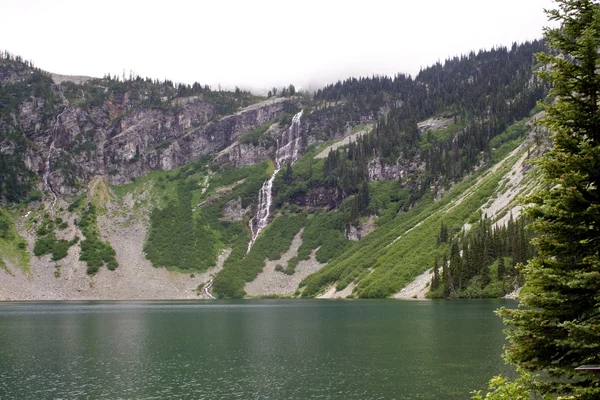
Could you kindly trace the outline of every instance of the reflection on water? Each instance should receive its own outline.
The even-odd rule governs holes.
[[[492,375],[506,371],[500,357],[503,344],[502,323],[492,312],[499,307],[516,305],[506,301],[374,301],[258,300],[254,301],[208,302],[100,302],[0,303],[0,398],[41,399],[45,398],[154,399],[176,398],[207,399],[465,399],[472,389],[482,388]]]

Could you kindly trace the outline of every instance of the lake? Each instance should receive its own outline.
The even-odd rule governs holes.
[[[502,320],[492,313],[501,306],[514,307],[518,303],[508,300],[432,301],[359,300],[247,300],[243,301],[53,302],[38,303],[0,302],[0,399],[368,399],[468,399],[470,390],[482,389],[494,374],[510,371],[500,358],[505,343]]]

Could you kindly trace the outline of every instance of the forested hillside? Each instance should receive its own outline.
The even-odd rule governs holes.
[[[2,59],[0,103],[4,123],[1,136],[2,198],[18,232],[25,238],[4,243],[22,255],[35,254],[34,265],[53,266],[59,276],[68,269],[80,278],[116,280],[108,271],[148,264],[189,276],[185,296],[243,297],[249,295],[320,296],[344,291],[345,296],[390,297],[424,271],[437,265],[431,296],[499,296],[513,290],[520,278],[513,265],[521,260],[528,239],[517,216],[505,226],[497,226],[502,216],[481,214],[491,197],[504,196],[498,187],[521,165],[541,147],[531,119],[540,110],[535,103],[545,97],[548,89],[532,72],[537,68],[534,53],[545,49],[541,40],[469,53],[423,69],[415,78],[405,75],[351,78],[309,93],[296,93],[293,84],[262,99],[240,90],[224,93],[199,84],[182,85],[128,76],[55,83],[50,75],[6,53]],[[252,220],[264,205],[260,196],[270,176],[272,185],[266,207],[268,224],[250,247]],[[265,273],[280,286],[257,290],[247,285]],[[119,250],[128,239],[139,244],[140,254]],[[282,158],[281,150],[292,145],[293,154]],[[135,235],[125,238],[120,234],[135,226]],[[274,269],[265,270],[265,260],[274,260]]]

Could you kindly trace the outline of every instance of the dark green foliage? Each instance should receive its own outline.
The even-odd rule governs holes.
[[[285,274],[289,275],[293,275],[295,271],[295,269],[299,262],[300,261],[298,257],[296,256],[297,257],[292,257],[288,262],[287,268],[283,271]]]
[[[155,209],[151,216],[151,228],[144,249],[147,258],[157,267],[177,268],[184,270],[194,270],[203,271],[215,264],[217,253],[217,241],[215,235],[207,222],[201,217],[194,218],[192,214],[192,190],[197,189],[198,183],[181,179],[177,185],[177,200],[171,202],[163,209]]]
[[[344,131],[347,124],[357,125],[367,116],[377,121],[373,131],[356,139],[346,147],[330,153],[324,163],[323,171],[329,183],[337,185],[347,195],[355,194],[368,176],[367,166],[372,158],[379,157],[385,163],[394,164],[398,161],[423,163],[425,169],[418,175],[411,176],[405,185],[413,191],[413,201],[421,197],[431,183],[441,183],[445,186],[462,178],[478,164],[491,161],[491,149],[507,146],[515,139],[523,136],[526,127],[523,122],[506,129],[519,120],[528,116],[536,101],[542,99],[547,92],[547,87],[532,76],[534,53],[544,48],[542,41],[515,44],[510,48],[500,47],[451,59],[422,70],[415,79],[405,75],[397,75],[393,77],[352,78],[315,92],[315,111],[307,117],[316,124],[323,119],[331,123],[324,130],[332,135]],[[417,123],[431,116],[453,121],[446,129],[419,131]],[[386,104],[390,112],[382,116],[380,110]],[[342,102],[339,106],[330,106],[329,102]]]
[[[132,74],[122,77],[107,75],[101,79],[93,79],[81,85],[68,82],[61,84],[64,88],[64,94],[71,103],[87,107],[102,107],[107,99],[121,101],[126,94],[134,107],[148,107],[178,110],[181,106],[171,101],[178,98],[193,96],[201,96],[203,101],[214,106],[215,117],[229,115],[241,108],[260,101],[261,97],[253,95],[247,91],[237,90],[233,92],[227,91],[214,91],[207,85],[202,85],[196,82],[192,85],[186,84],[175,84],[169,80],[160,81],[142,77]],[[120,115],[112,122],[116,122],[124,115]]]
[[[103,242],[100,237],[97,225],[97,211],[95,205],[90,202],[83,211],[80,219],[78,225],[82,232],[85,238],[80,244],[81,248],[80,261],[85,261],[87,264],[87,273],[93,276],[105,263],[110,271],[115,270],[118,266],[115,256],[116,254],[109,242]]]
[[[449,237],[448,227],[445,225],[443,221],[442,221],[438,238],[438,244],[447,243],[448,243]]]
[[[42,99],[41,114],[41,127],[44,128],[50,125],[60,106],[60,99],[52,88],[52,80],[49,75],[36,68],[18,56],[13,56],[5,52],[0,60],[0,70],[11,70],[24,78],[19,81],[0,84],[0,142],[5,150],[0,152],[0,201],[17,202],[26,199],[36,183],[36,175],[24,165],[25,154],[29,147],[29,142],[22,133],[16,117],[19,105],[29,100],[37,106],[38,99]]]
[[[72,143],[72,152],[77,155],[85,153],[88,159],[91,157],[92,152],[96,150],[96,145],[94,142],[95,131],[89,131],[87,132],[79,133],[74,139]]]
[[[286,101],[283,102],[283,109],[284,113],[293,115],[299,112],[300,108],[296,102],[286,100]]]
[[[10,216],[4,212],[5,211],[0,210],[0,238],[5,239],[9,239],[12,234],[12,221]]]
[[[245,134],[239,139],[240,143],[247,144],[251,144],[255,146],[260,146],[265,148],[269,148],[276,145],[276,142],[274,138],[266,133],[273,122],[272,121],[264,124],[260,126]]]
[[[151,225],[145,248],[146,255],[155,267],[163,267],[185,270],[204,270],[214,265],[219,251],[225,247],[234,247],[232,258],[237,252],[237,246],[246,248],[249,240],[243,221],[224,221],[220,219],[223,207],[228,201],[240,199],[244,208],[256,201],[257,194],[267,176],[266,171],[268,162],[241,168],[229,168],[215,171],[210,180],[210,188],[208,192],[203,194],[199,182],[204,182],[207,160],[190,164],[168,173],[165,180],[162,175],[157,178],[157,187],[161,190],[168,190],[175,193],[169,196],[163,209],[157,208],[152,212],[150,221]],[[226,273],[225,281],[233,281],[224,283],[219,279],[220,284],[228,287],[228,293],[234,293],[239,287],[236,272],[230,274]],[[198,199],[211,199],[193,213],[192,208],[196,206]],[[212,188],[220,188],[216,193],[212,193]],[[228,297],[241,297],[229,294]],[[236,288],[229,290],[230,285]]]
[[[336,212],[321,213],[310,216],[307,221],[302,237],[302,244],[298,251],[298,260],[308,260],[310,256],[311,251],[318,248],[316,255],[317,261],[324,263],[328,262],[341,254],[346,248],[349,242],[344,236],[342,232],[345,228],[346,220],[344,215]]]
[[[288,162],[285,169],[284,173],[282,175],[282,179],[285,184],[289,184],[292,182],[293,178],[293,170],[292,166],[290,162]]]
[[[524,262],[535,254],[535,249],[531,242],[533,237],[532,232],[525,229],[527,221],[524,217],[515,221],[511,218],[506,226],[493,228],[490,219],[481,219],[478,224],[465,234],[462,233],[452,241],[449,252],[444,255],[444,259],[449,260],[449,264],[442,263],[443,277],[443,290],[436,291],[432,282],[430,297],[458,298],[491,297],[500,297],[511,291],[522,282],[522,278],[513,265]],[[492,265],[496,272],[492,278],[491,269]],[[487,290],[487,286],[493,283],[493,287]],[[447,228],[442,224],[442,233]],[[507,268],[506,264],[508,259],[511,263]]]
[[[544,30],[552,54],[539,54],[538,59],[548,67],[539,74],[553,84],[551,92],[556,101],[546,106],[547,115],[541,123],[553,133],[554,148],[539,161],[544,184],[525,201],[530,204],[526,214],[533,220],[531,226],[539,235],[536,240],[538,255],[530,260],[523,269],[525,281],[520,297],[523,308],[514,310],[502,309],[500,313],[509,327],[507,331],[510,344],[505,354],[506,360],[532,375],[532,381],[528,386],[529,390],[563,398],[596,399],[600,398],[600,377],[593,373],[575,370],[579,365],[600,364],[600,195],[598,187],[600,180],[600,116],[598,99],[600,95],[600,6],[596,0],[557,0],[557,9],[549,12],[550,20],[557,21],[556,28]]]
[[[47,254],[52,254],[52,260],[57,261],[67,256],[69,248],[77,242],[79,238],[69,241],[56,238],[55,227],[59,219],[61,225],[66,223],[59,218],[55,221],[51,220],[49,215],[45,213],[42,222],[36,231],[36,240],[33,251],[34,255],[40,257]]]
[[[439,264],[439,260],[438,257],[436,257],[433,269],[433,275],[430,287],[431,291],[437,291],[440,286]]]
[[[73,201],[68,207],[68,211],[70,212],[74,212],[74,211],[79,209],[84,203],[84,196],[76,196]]]
[[[31,131],[50,140],[57,117],[64,108],[60,93],[64,94],[70,105],[88,109],[99,108],[106,112],[109,104],[126,105],[127,111],[114,118],[111,124],[116,124],[129,113],[144,107],[158,108],[176,112],[182,109],[181,103],[173,100],[184,97],[194,96],[211,107],[212,119],[215,120],[264,99],[245,90],[227,91],[214,91],[209,86],[196,83],[192,85],[176,84],[169,80],[159,81],[130,74],[122,77],[108,75],[101,79],[92,79],[82,84],[67,82],[55,85],[50,75],[38,69],[20,57],[4,52],[0,58],[0,76],[15,76],[14,81],[4,81],[0,86],[0,141],[3,149],[0,153],[0,202],[18,202],[27,199],[37,182],[37,174],[29,170],[23,161],[32,143],[24,134],[24,130]],[[57,151],[52,157],[53,171],[61,171],[66,182],[73,187],[77,187],[80,171],[70,159],[72,155],[91,159],[97,151],[98,140],[93,129],[75,135],[69,146],[69,157]],[[40,117],[29,126],[21,126],[17,117],[19,107],[28,102]],[[160,150],[169,145],[166,141],[157,144],[153,149]],[[192,121],[193,127],[197,127],[206,120]],[[140,158],[138,154],[128,161],[135,164]],[[28,201],[41,199],[39,193]],[[270,146],[269,137],[264,137]],[[116,172],[111,168],[110,173]]]
[[[245,296],[244,287],[245,283],[254,280],[258,273],[262,271],[266,259],[275,260],[281,257],[281,254],[287,250],[291,244],[293,238],[299,231],[305,223],[306,216],[301,214],[295,215],[285,215],[277,218],[265,228],[254,244],[250,253],[246,254],[249,238],[248,233],[240,235],[234,245],[233,250],[226,262],[223,269],[215,278],[213,284],[213,293],[217,294],[219,298],[241,298]]]
[[[374,232],[359,241],[347,245],[340,255],[331,260],[328,265],[316,273],[306,278],[301,284],[303,288],[302,297],[313,297],[326,290],[332,284],[340,291],[351,283],[357,283],[354,294],[359,297],[376,298],[387,297],[397,292],[425,270],[427,265],[433,265],[437,254],[440,258],[447,249],[447,245],[438,246],[436,238],[439,234],[442,219],[450,232],[458,232],[469,215],[483,205],[497,186],[501,176],[507,169],[503,167],[477,185],[477,190],[467,199],[452,207],[451,211],[446,211],[447,207],[469,187],[473,186],[477,175],[456,186],[453,191],[435,203],[430,195],[426,195],[411,208],[398,212],[398,202],[389,202],[389,210],[394,210],[379,226]],[[388,189],[398,185],[396,181],[374,183],[370,189],[371,203],[380,197],[377,189],[381,188],[387,197]]]
[[[300,261],[298,257],[296,256],[297,257],[292,257],[288,262],[286,267],[284,268],[281,264],[277,264],[275,267],[275,271],[281,272],[287,275],[292,275],[295,273],[295,269],[298,264]]]

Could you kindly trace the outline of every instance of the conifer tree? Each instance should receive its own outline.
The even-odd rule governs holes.
[[[453,292],[453,284],[452,277],[450,271],[446,254],[444,254],[442,264],[442,273],[443,277],[442,281],[443,285],[443,296],[446,298],[450,297]]]
[[[431,283],[431,290],[433,291],[438,289],[439,287],[439,279],[440,281],[439,274],[439,261],[437,256],[436,256],[434,265],[433,270],[433,275]]]
[[[292,182],[293,176],[293,170],[290,162],[288,161],[286,168],[283,175],[282,176],[283,181],[287,184],[289,184]]]
[[[511,343],[505,354],[506,360],[516,365],[519,369],[533,373],[532,390],[548,394],[572,394],[581,398],[600,399],[600,378],[594,374],[574,370],[579,366],[586,364],[600,364],[600,165],[600,120],[598,106],[598,96],[600,92],[600,6],[596,0],[557,0],[557,9],[548,12],[549,19],[561,23],[559,28],[545,28],[545,37],[553,52],[537,56],[547,67],[540,75],[551,82],[554,102],[546,106],[547,113],[542,123],[554,134],[554,148],[539,161],[545,185],[527,199],[531,205],[526,212],[534,221],[529,225],[540,234],[535,241],[539,252],[523,269],[525,281],[520,297],[523,308],[513,310],[503,309],[499,312],[511,328],[507,334]]]
[[[504,279],[504,278],[506,271],[505,261],[504,257],[500,256],[498,260],[497,279],[500,280]]]
[[[370,201],[369,192],[369,187],[367,181],[363,181],[363,182],[359,190],[359,212],[364,213],[367,209],[369,205]]]

